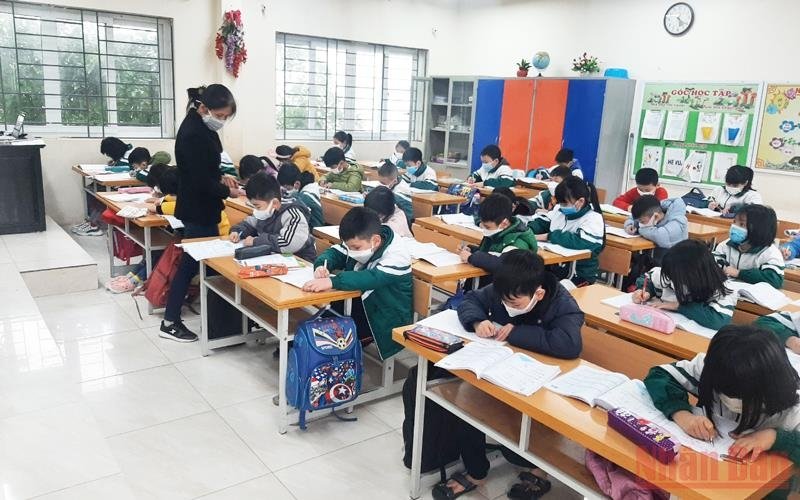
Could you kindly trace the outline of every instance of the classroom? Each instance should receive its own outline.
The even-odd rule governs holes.
[[[800,208],[800,70],[789,57],[800,2],[773,0],[751,5],[719,0],[137,0],[0,0],[0,372],[0,498],[10,500],[247,499],[718,499],[795,498],[800,494]]]

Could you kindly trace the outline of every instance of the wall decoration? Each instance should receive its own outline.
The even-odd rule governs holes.
[[[765,96],[765,104],[761,119],[758,145],[755,164],[756,168],[770,169],[791,172],[800,172],[800,84],[767,84]]]
[[[219,59],[224,59],[226,70],[235,77],[238,77],[241,65],[247,62],[247,51],[245,46],[243,25],[240,10],[226,11],[223,17],[223,22],[216,34],[215,45],[215,53]]]

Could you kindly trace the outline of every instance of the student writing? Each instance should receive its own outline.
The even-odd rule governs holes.
[[[357,164],[348,162],[342,149],[335,147],[327,150],[323,157],[324,164],[332,170],[320,184],[321,187],[351,192],[360,192],[362,189],[362,183],[364,176],[363,168]]]
[[[423,162],[422,151],[417,148],[411,147],[406,150],[403,155],[403,159],[406,169],[405,177],[406,175],[410,187],[434,191],[438,191],[437,176],[436,172],[428,165]]]
[[[293,198],[308,208],[310,212],[309,219],[309,224],[312,229],[324,225],[322,208],[320,198],[320,187],[309,172],[300,170],[292,161],[287,163],[283,163],[278,173],[277,179],[282,188],[282,197],[287,198]]]
[[[666,251],[681,241],[688,239],[688,221],[686,215],[686,206],[681,198],[660,201],[654,196],[650,194],[638,197],[631,208],[631,218],[625,221],[624,228],[630,234],[638,234],[654,243],[657,247],[653,253],[653,259],[658,265]]]
[[[749,204],[763,204],[761,195],[752,187],[753,175],[753,171],[751,168],[739,165],[733,165],[727,171],[725,177],[725,185],[716,188],[708,200],[708,208],[727,214],[732,214],[739,210],[742,206]]]
[[[477,170],[468,178],[468,182],[482,183],[487,187],[512,187],[515,183],[513,172],[506,159],[502,157],[501,151],[499,147],[495,145],[488,145],[481,150],[480,158],[482,163],[481,167]]]
[[[557,166],[551,171],[549,179],[546,183],[548,188],[539,192],[539,193],[532,201],[538,212],[548,212],[555,207],[555,189],[563,180],[572,175],[571,170],[565,166]]]

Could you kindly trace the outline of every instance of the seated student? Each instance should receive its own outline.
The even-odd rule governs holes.
[[[596,189],[593,184],[585,182],[580,178],[573,175],[568,177],[555,188],[555,197],[558,203],[557,208],[545,214],[539,214],[528,225],[541,241],[548,241],[572,249],[589,250],[591,254],[590,258],[577,261],[575,267],[576,275],[571,279],[578,287],[594,283],[597,279],[599,271],[598,257],[605,244],[605,225],[601,212]]]
[[[551,174],[554,169],[560,166],[565,166],[569,168],[573,176],[583,179],[583,174],[579,160],[575,158],[573,150],[567,148],[563,148],[556,153],[555,158],[556,165],[549,168],[543,168],[535,171],[535,178],[543,180],[547,179]]]
[[[467,182],[483,183],[484,187],[512,187],[515,183],[513,172],[506,159],[502,157],[500,148],[495,145],[487,145],[481,152],[480,157],[482,164],[480,168],[471,174]]]
[[[785,346],[796,354],[800,354],[800,312],[776,312],[765,316],[759,316],[753,323],[753,325],[767,330],[773,333],[781,342]]]
[[[333,142],[334,146],[340,149],[344,154],[347,162],[351,165],[355,165],[357,161],[356,155],[352,147],[353,145],[353,139],[352,135],[340,130],[333,135]]]
[[[780,248],[782,254],[785,260],[788,261],[800,257],[800,235],[794,235],[789,241],[781,245]]]
[[[100,152],[109,158],[107,172],[127,172],[131,169],[128,160],[129,153],[134,147],[115,137],[107,137],[101,140]]]
[[[582,350],[581,329],[585,317],[574,299],[552,274],[546,271],[543,260],[535,253],[519,250],[513,250],[502,255],[494,277],[494,283],[478,290],[468,292],[457,310],[459,319],[464,328],[482,337],[505,341],[513,346],[564,359],[578,358]],[[453,498],[482,484],[491,466],[486,455],[486,440],[484,434],[462,421],[458,421],[459,427],[451,430],[459,435],[460,453],[466,470],[453,476],[449,481],[435,485],[433,498]],[[529,493],[543,494],[550,487],[549,482],[530,473],[520,474],[523,483],[512,486],[512,490],[528,490],[529,496],[508,496],[512,498],[539,498]],[[529,462],[503,447],[502,454],[513,464],[541,473]],[[496,327],[495,322],[503,326]]]
[[[406,181],[400,177],[397,166],[387,161],[378,169],[378,177],[380,184],[386,187],[392,191],[397,205],[404,213],[407,220],[413,220],[414,216],[413,212],[412,195],[410,187]]]
[[[391,337],[392,328],[413,323],[411,257],[406,244],[396,236],[389,226],[381,225],[378,215],[373,210],[363,207],[355,207],[346,213],[340,222],[339,233],[342,243],[333,246],[321,254],[315,261],[315,279],[305,284],[303,291],[319,292],[333,289],[342,290],[359,290],[366,293],[360,299],[354,300],[352,313],[360,338],[373,338],[382,359],[387,359],[402,350],[402,346],[394,342]],[[331,271],[335,271],[335,276],[331,276]]]
[[[396,144],[395,149],[388,159],[386,160],[394,165],[399,169],[401,168],[405,168],[405,165],[403,161],[403,156],[406,150],[407,150],[411,147],[409,141],[401,140]]]
[[[766,206],[755,205],[745,205],[737,212],[729,231],[729,239],[718,244],[714,252],[714,256],[718,264],[723,267],[724,275],[749,283],[765,282],[777,289],[781,289],[783,285],[785,264],[781,251],[774,242],[777,229],[777,218],[774,210]]]
[[[390,227],[394,232],[397,237],[405,237],[414,238],[409,228],[409,223],[404,212],[396,203],[396,198],[393,192],[385,186],[378,186],[367,194],[364,201],[364,206],[373,210],[377,213],[382,223]]]
[[[736,422],[737,426],[731,433],[735,440],[728,451],[729,455],[752,462],[764,451],[773,451],[785,454],[796,464],[800,463],[800,407],[798,399],[798,374],[790,363],[785,350],[778,340],[762,328],[749,325],[731,325],[721,328],[711,340],[707,353],[698,354],[691,360],[684,360],[652,368],[643,382],[656,408],[694,438],[710,441],[717,436],[718,418]],[[774,491],[768,498],[786,497],[787,492]],[[698,399],[694,407],[689,400],[689,394]]]
[[[272,161],[266,156],[244,155],[240,160],[238,174],[239,179],[243,182],[245,182],[256,173],[262,171],[273,177],[277,177],[278,169]]]
[[[130,166],[130,170],[129,172],[132,177],[141,182],[146,182],[149,166],[151,163],[152,159],[148,150],[143,147],[137,147],[130,151],[127,159]]]
[[[324,225],[322,209],[320,199],[320,188],[310,173],[306,171],[301,172],[294,163],[290,162],[282,164],[277,178],[283,192],[283,197],[288,198],[293,198],[307,207],[310,211],[309,225],[312,229]]]
[[[362,188],[362,182],[364,178],[364,171],[362,167],[355,163],[350,163],[346,160],[345,153],[339,148],[331,148],[326,151],[323,157],[324,164],[332,170],[328,173],[320,183],[321,187],[329,189],[336,189],[349,192],[361,192]]]
[[[438,191],[437,176],[435,170],[423,162],[422,150],[412,147],[406,150],[403,155],[403,161],[406,167],[405,175],[408,179],[409,186],[418,189],[422,189],[434,191]]]
[[[300,145],[292,147],[285,145],[279,145],[275,151],[275,155],[281,164],[291,162],[302,172],[309,172],[313,177],[316,183],[319,179],[319,175],[314,164],[311,160],[311,151],[305,147]]]
[[[280,186],[277,180],[264,172],[259,172],[249,179],[245,187],[247,198],[254,207],[253,214],[231,228],[229,238],[234,243],[242,241],[245,246],[268,246],[271,253],[285,253],[294,254],[308,261],[312,261],[316,256],[315,242],[308,222],[310,215],[309,209],[303,205],[292,200],[282,200]]]
[[[556,205],[554,195],[556,187],[559,184],[566,178],[571,176],[572,172],[569,167],[559,166],[551,170],[549,178],[546,182],[548,189],[540,191],[538,195],[530,201],[535,207],[537,213],[545,213],[551,211]]]
[[[675,311],[707,328],[718,329],[730,323],[739,296],[725,287],[726,277],[715,261],[710,251],[703,242],[692,240],[684,240],[667,251],[663,257],[661,267],[655,267],[637,280],[637,289],[633,295],[633,303],[644,303],[660,309]],[[643,290],[645,278],[647,282],[647,289]],[[661,300],[648,302],[653,297]]]
[[[636,187],[631,189],[617,197],[612,204],[616,207],[630,212],[634,203],[642,196],[649,195],[654,196],[657,200],[662,201],[666,200],[668,196],[667,190],[659,186],[659,180],[658,173],[655,169],[649,168],[642,168],[636,172],[635,179]]]
[[[725,177],[725,185],[717,187],[708,199],[708,208],[721,212],[725,215],[736,213],[742,206],[750,204],[763,204],[761,195],[752,186],[754,172],[751,168],[739,165],[733,165],[727,171]]]
[[[527,223],[530,218],[532,218],[535,213],[535,208],[532,201],[520,196],[517,196],[509,187],[498,187],[493,190],[491,194],[497,194],[507,197],[512,203],[512,214],[519,217]]]
[[[681,241],[688,239],[688,221],[686,215],[686,205],[682,199],[678,198],[660,201],[655,196],[649,195],[640,196],[633,204],[631,210],[631,217],[625,222],[624,227],[628,234],[637,234],[653,242],[657,247],[653,253],[653,260],[659,265],[664,254],[670,248]]]

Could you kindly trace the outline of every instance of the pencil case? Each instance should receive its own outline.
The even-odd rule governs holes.
[[[258,245],[260,246],[243,247],[236,249],[234,256],[236,260],[243,260],[250,259],[267,255],[274,253],[271,250],[269,246],[265,245]]]
[[[276,264],[269,264],[267,265],[245,266],[240,268],[238,272],[239,278],[247,279],[250,278],[257,278],[284,275],[288,274],[288,268],[286,265]]]
[[[146,186],[139,186],[135,187],[123,187],[118,189],[118,193],[126,193],[130,194],[141,193],[150,193],[151,189]]]
[[[342,194],[338,196],[340,200],[355,204],[364,204],[364,196],[360,194]]]
[[[620,307],[620,319],[629,322],[666,334],[670,334],[674,332],[675,328],[675,322],[669,315],[658,309],[644,305],[638,304],[626,304]]]
[[[648,420],[640,418],[630,412],[621,408],[617,408],[608,412],[608,426],[621,434],[643,449],[660,462],[666,464],[673,462],[679,453],[680,444],[676,441],[666,432]]]
[[[458,350],[463,346],[463,339],[444,331],[420,325],[416,325],[415,327],[403,333],[405,338],[434,351],[449,354]]]

